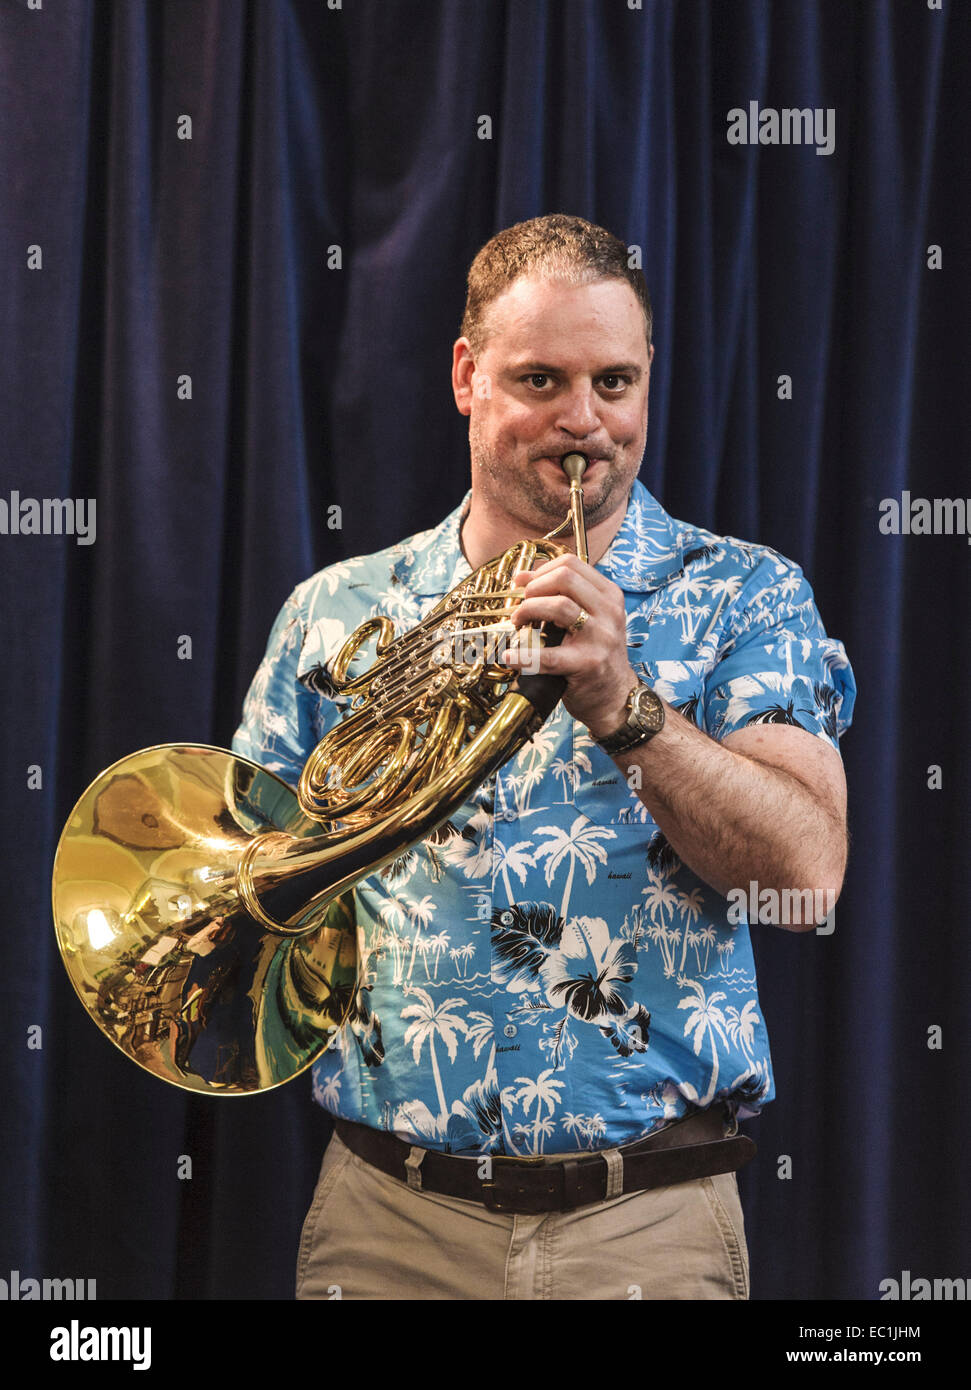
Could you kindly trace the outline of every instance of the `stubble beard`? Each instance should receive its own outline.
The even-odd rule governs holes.
[[[564,520],[569,508],[568,496],[544,482],[533,460],[513,465],[502,459],[485,444],[474,425],[470,421],[470,448],[474,475],[491,503],[539,533],[551,530]],[[618,471],[616,456],[598,484],[584,487],[583,506],[585,524],[589,528],[608,518],[625,503],[634,479],[624,470]]]

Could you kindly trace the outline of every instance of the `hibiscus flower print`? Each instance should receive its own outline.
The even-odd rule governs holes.
[[[631,942],[620,938],[611,938],[606,921],[602,918],[578,917],[570,920],[563,929],[559,949],[550,952],[540,968],[540,977],[548,1002],[555,1007],[565,1004],[569,1013],[580,1021],[604,1025],[626,1013],[631,1004],[630,983],[637,969],[636,950]]]
[[[563,931],[563,922],[550,904],[527,902],[494,912],[492,918],[493,979],[512,993],[534,993],[540,990],[539,976],[541,969],[560,944]]]

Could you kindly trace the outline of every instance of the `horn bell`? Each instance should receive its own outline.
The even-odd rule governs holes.
[[[162,745],[137,752],[108,768],[79,799],[62,833],[54,863],[53,908],[57,939],[68,974],[84,1006],[112,1042],[143,1068],[186,1090],[237,1096],[273,1088],[306,1070],[329,1043],[351,1008],[357,974],[355,930],[349,894],[322,905],[314,933],[286,939],[251,918],[235,888],[239,863],[256,838],[274,830],[301,840],[321,828],[302,814],[295,793],[277,775],[227,751],[204,746]]]

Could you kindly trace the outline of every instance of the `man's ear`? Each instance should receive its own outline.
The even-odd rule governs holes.
[[[467,416],[471,414],[473,395],[473,376],[475,372],[475,364],[469,340],[462,336],[453,344],[452,381],[453,393],[456,405],[460,413]]]

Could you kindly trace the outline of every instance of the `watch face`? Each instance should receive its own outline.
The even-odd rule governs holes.
[[[658,696],[647,685],[640,685],[636,691],[632,700],[631,719],[646,732],[657,732],[663,727],[664,719],[664,708]]]
[[[628,717],[625,726],[597,742],[612,757],[633,748],[646,741],[664,727],[665,713],[662,701],[649,687],[642,683],[628,697]]]

